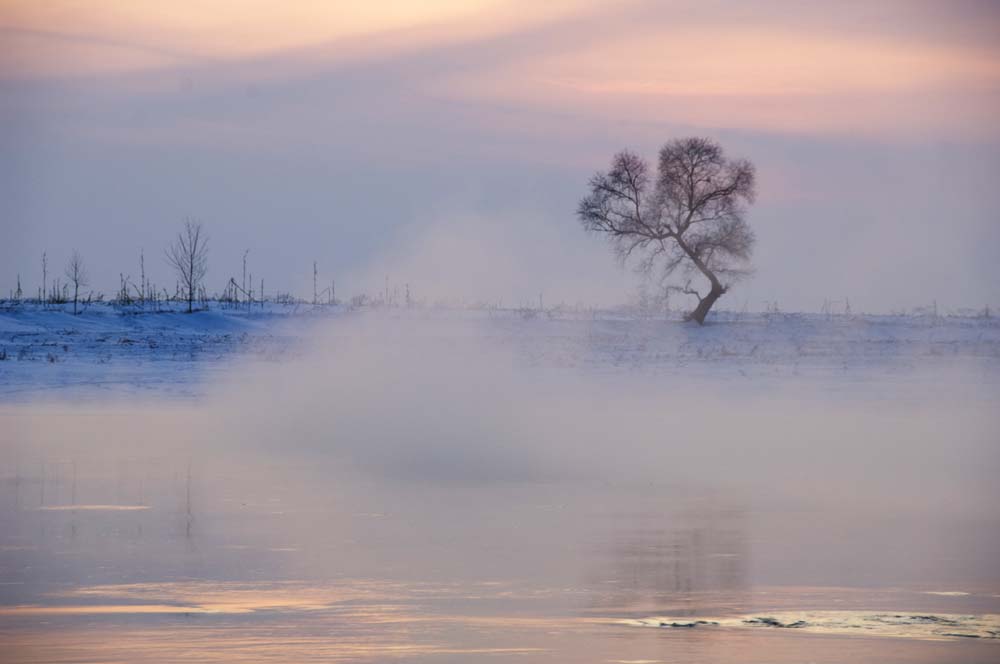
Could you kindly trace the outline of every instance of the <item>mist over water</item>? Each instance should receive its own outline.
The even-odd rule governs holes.
[[[772,328],[752,322],[720,323],[700,331],[667,321],[542,320],[416,311],[349,315],[314,322],[290,351],[257,362],[246,356],[212,369],[198,399],[86,397],[28,399],[0,407],[0,634],[23,662],[116,657],[124,647],[136,661],[164,661],[193,646],[207,658],[262,659],[272,650],[282,659],[459,661],[487,653],[497,661],[641,661],[671,653],[672,661],[837,661],[845,650],[812,639],[862,628],[915,638],[940,638],[950,630],[988,637],[996,627],[1000,540],[995,358],[982,333],[950,356],[952,329],[885,351],[877,332],[787,320]],[[973,661],[989,661],[994,643],[897,645],[879,639],[865,641],[888,661],[938,660],[961,653]],[[817,635],[757,642],[741,633],[746,617],[774,614],[791,623],[803,615],[803,610]],[[645,636],[640,626],[699,619],[724,622],[729,632]],[[971,624],[926,624],[923,614],[947,621],[968,613]]]
[[[580,589],[560,599],[578,608],[629,597],[636,601],[716,588],[740,592],[757,584],[935,588],[995,585],[1000,574],[996,432],[995,387],[962,370],[873,370],[857,385],[827,374],[775,378],[762,369],[719,376],[700,366],[646,373],[560,364],[557,358],[530,357],[510,342],[539,327],[522,321],[515,335],[496,322],[371,316],[322,324],[297,358],[234,368],[197,404],[172,401],[79,406],[69,403],[4,408],[3,577],[18,583],[0,589],[8,601],[55,583],[128,583],[193,577],[230,580],[365,577],[443,583],[504,580]],[[575,335],[593,334],[584,322]]]

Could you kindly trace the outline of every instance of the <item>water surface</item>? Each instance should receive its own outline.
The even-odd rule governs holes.
[[[500,325],[409,321],[405,333],[392,320],[326,327],[299,357],[231,368],[197,402],[168,398],[35,401],[0,408],[0,634],[12,661],[466,661],[686,662],[713,661],[995,661],[1000,654],[1000,497],[993,361],[899,362],[834,371],[827,355],[817,371],[790,370],[801,355],[728,366],[717,357],[683,366],[659,360],[665,340],[631,351],[625,367],[608,360],[607,339],[583,362],[594,327],[579,321],[551,336],[543,321]]]

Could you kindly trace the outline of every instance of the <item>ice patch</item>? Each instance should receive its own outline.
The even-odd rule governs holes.
[[[774,613],[766,615],[750,615],[690,620],[678,620],[668,617],[656,617],[622,620],[617,623],[635,626],[666,628],[688,628],[706,626],[746,629],[794,629],[805,632],[835,635],[855,635],[942,640],[953,638],[973,638],[1000,641],[1000,615],[994,614],[975,615],[899,613],[877,613],[853,611],[808,611]]]

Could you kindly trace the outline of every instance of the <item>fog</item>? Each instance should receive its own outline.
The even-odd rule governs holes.
[[[995,387],[975,366],[907,371],[883,367],[845,376],[714,376],[700,368],[660,373],[560,366],[556,358],[535,361],[511,343],[540,329],[527,324],[435,317],[370,314],[319,325],[308,348],[293,360],[233,367],[201,402],[37,403],[3,409],[4,531],[9,534],[6,576],[29,585],[7,587],[8,600],[57,581],[100,583],[190,577],[229,580],[371,577],[418,581],[527,580],[580,587],[621,576],[633,549],[652,538],[699,562],[680,580],[675,567],[649,564],[633,584],[647,593],[719,584],[736,591],[757,584],[946,587],[997,583],[999,549]],[[559,595],[573,606],[611,600],[602,593]],[[138,506],[118,516],[101,505]]]

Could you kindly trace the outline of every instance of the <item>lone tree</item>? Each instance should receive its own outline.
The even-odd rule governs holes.
[[[74,250],[68,263],[65,269],[65,275],[72,284],[74,289],[73,302],[73,312],[76,316],[78,312],[78,306],[79,288],[86,287],[89,283],[89,278],[88,273],[81,256],[78,251]]]
[[[179,279],[187,295],[188,313],[193,312],[193,303],[197,292],[207,272],[207,237],[203,234],[201,223],[190,219],[185,222],[184,230],[178,234],[176,241],[167,249],[166,254],[167,261],[175,270]]]
[[[716,301],[741,277],[749,274],[749,261],[756,238],[744,219],[747,206],[755,199],[755,168],[749,161],[742,159],[727,160],[719,143],[707,138],[685,138],[668,142],[659,152],[658,173],[652,174],[646,160],[628,151],[618,152],[608,173],[599,172],[589,181],[590,193],[579,203],[578,216],[585,229],[606,235],[623,264],[637,258],[640,272],[657,276],[667,291],[676,291],[695,296],[699,304],[685,317],[701,324]],[[708,290],[704,295],[691,284],[694,276],[708,281]]]

